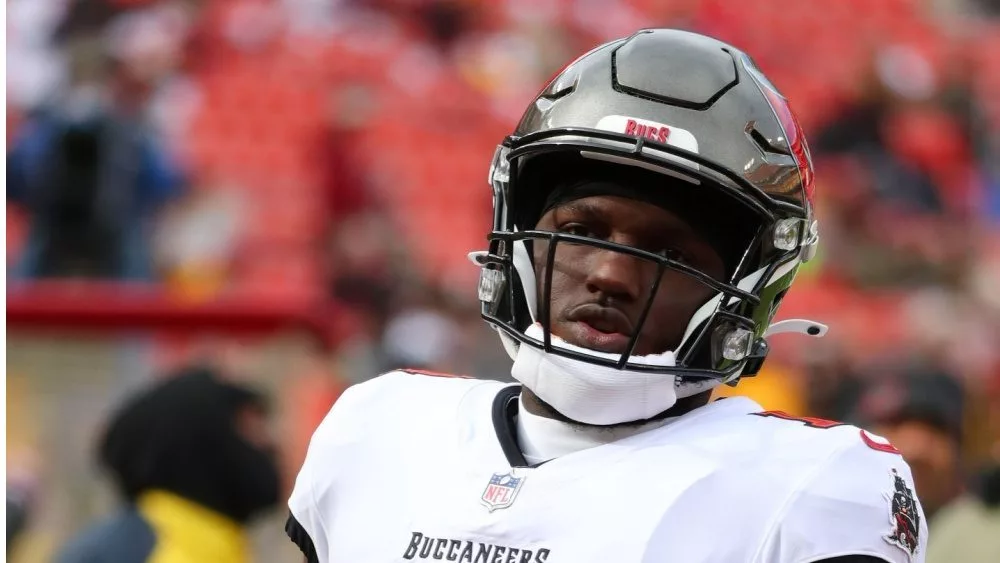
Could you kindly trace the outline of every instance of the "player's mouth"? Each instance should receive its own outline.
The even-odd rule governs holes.
[[[569,322],[567,327],[569,333],[565,339],[575,345],[601,352],[620,354],[626,352],[633,330],[632,321],[620,310],[595,304],[586,304],[574,308],[565,318]]]

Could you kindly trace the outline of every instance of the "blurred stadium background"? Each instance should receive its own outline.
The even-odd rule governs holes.
[[[45,561],[67,538],[116,502],[92,456],[93,443],[111,407],[137,387],[180,366],[206,361],[233,376],[254,379],[274,393],[288,486],[313,428],[345,386],[399,364],[506,379],[510,362],[477,316],[476,272],[464,255],[483,246],[491,216],[487,171],[493,149],[537,90],[565,61],[599,43],[646,26],[682,27],[714,35],[747,50],[791,101],[811,139],[818,175],[822,252],[784,302],[781,318],[809,316],[832,326],[821,342],[781,338],[763,375],[722,393],[748,393],[769,408],[835,419],[870,416],[898,398],[864,391],[889,377],[905,388],[911,377],[931,372],[958,384],[962,468],[968,474],[1000,457],[1000,4],[988,0],[425,0],[7,0],[7,485],[31,489],[32,517],[12,561]],[[258,561],[298,561],[276,515],[257,527]]]

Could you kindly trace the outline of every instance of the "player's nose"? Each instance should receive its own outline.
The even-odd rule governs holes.
[[[647,291],[651,281],[649,277],[651,268],[655,273],[655,266],[648,262],[621,252],[601,249],[596,249],[588,261],[586,275],[586,286],[588,291],[592,293],[600,293],[606,296],[629,302],[637,301]]]

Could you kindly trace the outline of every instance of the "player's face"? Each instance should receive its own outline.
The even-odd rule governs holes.
[[[591,246],[559,242],[556,247],[549,300],[552,333],[571,344],[602,352],[623,354],[649,296],[658,266],[653,262]],[[538,222],[537,229],[587,236],[637,248],[683,262],[717,279],[721,279],[726,272],[720,255],[681,218],[667,210],[649,203],[615,196],[592,196],[567,202],[546,212]],[[713,290],[686,274],[665,269],[648,316],[642,325],[634,355],[645,355],[675,350],[693,313],[712,296]],[[533,255],[540,299],[545,297],[544,284],[548,243],[536,240]]]

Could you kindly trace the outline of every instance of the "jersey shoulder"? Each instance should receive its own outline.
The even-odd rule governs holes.
[[[305,459],[297,475],[288,503],[291,516],[285,530],[307,555],[313,555],[318,561],[326,561],[330,547],[327,543],[327,531],[335,517],[336,496],[343,488],[370,473],[373,465],[394,466],[401,463],[399,457],[412,448],[415,441],[436,441],[454,428],[459,404],[470,391],[486,386],[502,387],[502,383],[445,374],[412,370],[397,370],[349,387],[336,402],[311,437]]]
[[[454,413],[449,405],[457,405],[461,398],[472,389],[480,386],[499,383],[469,377],[441,373],[406,369],[392,371],[350,387],[342,394],[313,434],[309,449],[343,446],[361,441],[368,442],[383,436],[392,436],[396,430],[410,428],[415,424],[424,425],[433,424],[438,419]]]
[[[776,466],[786,474],[807,474],[830,459],[832,454],[843,449],[861,444],[875,451],[899,454],[888,442],[849,424],[817,418],[793,416],[780,411],[765,411],[756,403],[745,397],[731,397],[715,401],[678,419],[673,423],[650,433],[650,439],[642,441],[647,446],[673,445],[679,442],[692,445],[701,454],[707,454],[720,464],[726,466],[750,467],[769,472]]]
[[[771,447],[792,450],[808,465],[814,463],[821,463],[829,457],[831,452],[856,448],[863,452],[877,452],[899,456],[900,452],[885,439],[849,423],[808,416],[794,416],[782,411],[762,411],[748,412],[747,420],[743,428],[746,432],[758,434],[767,437]]]
[[[794,417],[778,411],[751,413],[765,429],[775,434],[774,454],[776,458],[799,459],[799,470],[788,477],[798,480],[791,488],[787,501],[777,515],[763,549],[762,561],[812,561],[843,555],[868,555],[892,562],[909,563],[923,560],[927,537],[926,520],[915,491],[910,468],[901,455],[886,439],[849,424],[816,418]]]

